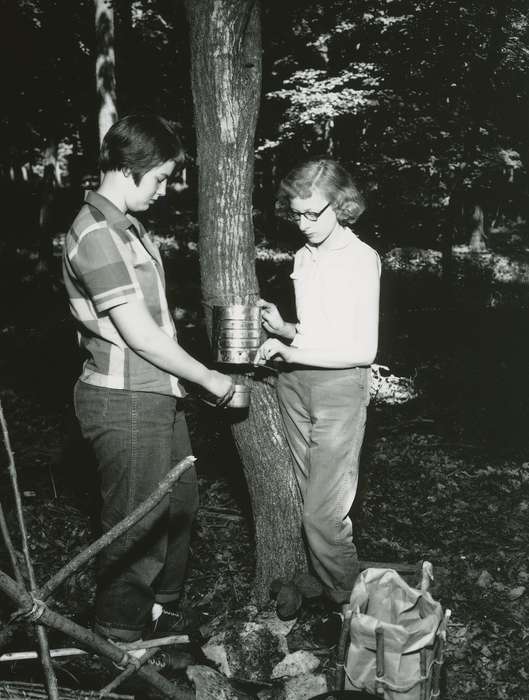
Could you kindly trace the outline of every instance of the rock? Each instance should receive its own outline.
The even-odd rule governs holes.
[[[510,601],[512,601],[516,600],[522,596],[525,592],[526,588],[523,586],[518,586],[509,590],[507,596]]]
[[[211,638],[207,644],[201,648],[205,656],[219,665],[221,671],[228,677],[238,677],[253,681],[267,681],[270,677],[273,668],[288,652],[288,646],[283,635],[271,632],[266,625],[253,622],[237,622],[225,631]]]
[[[266,611],[261,613],[255,618],[254,622],[264,625],[271,633],[279,637],[285,637],[289,634],[296,623],[296,619],[288,620],[282,620],[276,615],[275,609],[271,611]]]
[[[271,676],[274,679],[285,677],[293,677],[307,674],[317,669],[320,664],[320,660],[313,654],[304,650],[300,650],[288,655],[273,668]]]
[[[231,674],[230,669],[230,665],[228,660],[227,651],[224,645],[224,633],[221,633],[211,638],[202,648],[204,655],[213,662],[224,675],[229,677]]]
[[[308,700],[327,691],[327,683],[325,675],[321,674],[317,675],[309,674],[304,675],[291,678],[286,682],[284,687],[285,693],[285,700]]]
[[[250,700],[251,696],[234,689],[226,678],[221,674],[206,666],[195,665],[187,668],[187,676],[195,684],[196,700]]]

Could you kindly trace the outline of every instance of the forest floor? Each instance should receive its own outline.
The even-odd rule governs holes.
[[[529,439],[526,426],[529,413],[529,374],[526,368],[529,339],[524,279],[509,303],[478,304],[484,288],[490,289],[490,277],[456,287],[456,302],[448,306],[441,304],[437,278],[416,271],[407,273],[394,267],[388,270],[382,302],[381,341],[378,360],[395,378],[395,393],[373,397],[364,452],[359,497],[354,509],[356,541],[361,559],[385,562],[432,562],[435,576],[431,594],[452,612],[444,673],[445,700],[525,700],[529,695],[529,568],[527,538],[529,527]],[[2,296],[13,300],[0,325],[0,397],[16,461],[37,581],[42,582],[96,537],[94,481],[78,445],[70,398],[71,385],[78,368],[73,335],[60,289],[24,270],[22,263],[15,275],[23,281],[17,295]],[[252,601],[253,533],[243,475],[226,428],[216,414],[191,396],[188,401],[188,416],[200,479],[201,505],[194,534],[185,599],[211,616],[235,617]],[[198,265],[192,245],[167,257],[170,301],[176,307],[182,344],[200,356],[208,357],[198,307]],[[89,625],[93,599],[93,567],[89,566],[64,584],[55,609]],[[109,681],[96,659],[55,662],[60,685],[72,688],[97,688]],[[263,294],[277,302],[288,282],[288,267],[283,257],[262,256],[258,268]],[[0,680],[39,680],[36,662],[0,663]],[[10,526],[14,526],[9,483],[4,465],[0,471],[0,493]],[[335,650],[333,643],[317,650],[324,670],[330,668]],[[11,648],[28,648],[26,638],[19,638]],[[307,610],[299,617],[302,624],[315,612]],[[9,613],[6,606],[0,610],[4,623]],[[4,556],[0,567],[9,572]]]

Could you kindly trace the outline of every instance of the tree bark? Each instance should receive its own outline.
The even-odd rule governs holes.
[[[469,248],[471,252],[483,252],[487,250],[486,241],[484,215],[483,206],[479,203],[473,203],[470,217],[471,221],[471,232],[469,244]]]
[[[94,0],[96,40],[96,83],[98,99],[98,127],[100,144],[108,130],[117,119],[114,38],[114,12],[112,0]]]
[[[254,161],[254,139],[260,98],[261,62],[260,9],[256,0],[187,0],[186,5],[190,29],[191,51],[191,74],[197,136],[197,160],[199,171],[199,246],[202,292],[207,326],[211,337],[211,311],[213,306],[237,303],[254,303],[259,296],[255,264],[255,250],[252,216],[252,200]],[[306,557],[301,538],[301,505],[274,391],[269,382],[256,380],[246,366],[246,373],[237,380],[251,385],[251,403],[248,415],[232,421],[231,428],[240,455],[252,505],[255,528],[256,556],[255,601],[263,605],[269,597],[269,585],[274,578],[289,577],[306,568]]]

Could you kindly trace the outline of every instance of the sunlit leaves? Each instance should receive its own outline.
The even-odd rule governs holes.
[[[380,79],[375,75],[374,66],[369,64],[358,64],[355,71],[344,71],[335,76],[328,76],[324,71],[312,69],[297,72],[284,82],[285,87],[268,95],[269,99],[278,98],[287,102],[286,116],[289,123],[284,125],[285,130],[295,128],[296,124],[319,124],[326,120],[348,114],[356,114],[377,103],[375,89]]]

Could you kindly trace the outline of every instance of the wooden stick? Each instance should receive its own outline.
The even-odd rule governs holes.
[[[75,557],[43,585],[39,594],[41,599],[45,600],[70,576],[94,557],[102,550],[130,528],[155,506],[184,472],[192,466],[197,459],[193,456],[188,456],[177,464],[160,483],[156,490],[149,495],[136,509],[112,528]]]
[[[451,610],[447,608],[436,635],[436,641],[434,647],[434,662],[432,678],[431,698],[438,698],[440,693],[440,677],[444,654],[444,646],[446,641],[448,624],[451,616]]]
[[[123,649],[129,651],[150,649],[148,648],[157,647],[172,645],[176,645],[189,644],[189,635],[172,635],[164,637],[145,640],[140,640],[133,642],[119,644]]]
[[[121,685],[124,681],[132,675],[158,653],[158,649],[155,648],[145,652],[146,653],[137,660],[137,666],[129,665],[112,681],[100,690],[100,696],[102,697],[106,696]]]
[[[17,474],[13,452],[11,448],[10,440],[2,406],[0,401],[0,418],[5,448],[8,455],[8,470],[14,495],[16,515],[21,537],[22,548],[29,580],[32,596],[36,596],[37,586],[29,550],[28,541]],[[51,660],[46,629],[42,625],[37,624],[37,637],[39,646],[41,663],[43,669],[46,685],[49,700],[59,700],[58,685]]]
[[[345,683],[345,669],[348,653],[348,646],[350,639],[350,630],[352,611],[348,603],[342,609],[343,618],[342,625],[336,651],[336,667],[334,677],[334,690],[343,690]]]
[[[8,552],[15,579],[19,585],[24,586],[24,580],[20,566],[17,558],[17,554],[10,535],[7,524],[2,504],[0,502],[0,527],[6,548]]]
[[[235,512],[225,509],[208,506],[200,506],[200,513],[203,514],[210,515],[213,517],[234,521],[243,521],[245,517]]]
[[[358,562],[360,570],[363,570],[369,568],[386,568],[393,569],[400,573],[420,573],[421,569],[421,563],[413,564],[406,562],[394,562],[359,560]],[[447,571],[445,567],[436,567],[436,572],[440,575],[444,575]]]
[[[420,651],[420,673],[421,677],[420,686],[420,700],[426,700],[427,680],[427,668],[426,649],[422,648]]]
[[[359,560],[358,564],[361,570],[369,568],[390,568],[396,570],[397,572],[410,573],[414,573],[420,570],[419,564],[412,564],[404,562],[383,562],[375,561]]]
[[[376,627],[375,631],[376,645],[376,665],[375,688],[375,694],[378,694],[379,689],[383,692],[383,686],[381,682],[384,678],[385,669],[384,658],[384,633],[382,627]]]
[[[168,637],[146,640],[139,640],[136,642],[120,644],[120,648],[128,652],[133,656],[138,657],[144,652],[149,649],[155,648],[157,650],[161,647],[171,645],[180,645],[189,643],[189,635],[173,635]],[[20,651],[16,652],[8,652],[0,655],[0,663],[17,661],[38,659],[38,654],[34,651]],[[53,658],[60,658],[87,654],[87,650],[74,647],[69,647],[65,648],[51,649],[49,655]]]
[[[38,654],[34,651],[20,651],[16,652],[8,652],[0,655],[0,662],[12,662],[38,659]],[[79,648],[71,647],[72,648],[50,649],[50,656],[53,658],[60,658],[87,654],[87,651]]]

